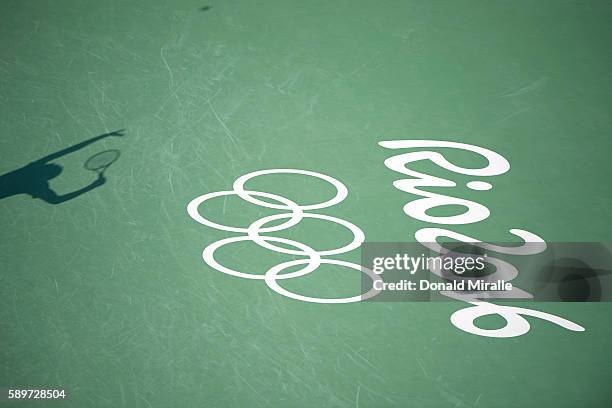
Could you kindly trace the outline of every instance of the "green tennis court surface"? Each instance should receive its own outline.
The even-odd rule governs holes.
[[[540,317],[524,316],[530,331],[504,338],[473,334],[452,324],[451,315],[472,306],[462,302],[387,302],[351,301],[339,305],[319,300],[360,298],[360,242],[415,242],[415,233],[424,228],[443,228],[487,242],[522,242],[510,229],[526,230],[549,242],[611,242],[611,31],[612,7],[606,1],[383,1],[7,1],[0,3],[0,353],[2,390],[55,389],[67,392],[66,400],[2,400],[0,406],[144,407],[611,407],[611,303],[511,303],[566,319],[585,329],[576,332]],[[410,152],[438,152],[457,167],[479,169],[488,165],[482,154],[442,146],[389,149],[380,141],[449,141],[483,148],[504,157],[511,169],[487,178],[451,171],[427,159],[410,164],[415,171],[454,181],[455,187],[422,187],[426,191],[482,204],[491,215],[472,223],[437,224],[406,215],[403,206],[420,198],[393,186],[395,180],[410,178],[387,167],[384,160]],[[475,320],[478,326],[492,331],[509,323],[493,313]],[[443,217],[463,212],[455,206],[441,206],[427,211],[428,216]],[[188,213],[188,204],[203,196],[196,211]],[[318,255],[323,259],[314,272],[307,270]],[[202,251],[216,249],[205,262]]]

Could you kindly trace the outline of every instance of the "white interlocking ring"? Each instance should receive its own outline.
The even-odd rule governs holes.
[[[224,231],[242,233],[248,233],[248,228],[236,227],[228,226],[216,223],[205,218],[199,213],[198,207],[204,202],[217,197],[231,195],[238,195],[237,191],[221,191],[217,192],[213,192],[202,195],[192,200],[188,205],[187,210],[189,215],[196,221],[209,227]],[[294,202],[287,198],[275,194],[255,191],[249,191],[249,194],[270,198],[286,204],[284,208],[292,210],[290,218],[287,222],[274,226],[262,229],[261,232],[271,232],[283,230],[292,227],[301,221],[303,213],[302,209]]]
[[[381,292],[375,288],[374,281],[382,281],[382,278],[371,270],[355,263],[332,259],[321,259],[319,263],[326,264],[334,264],[358,270],[368,275],[372,280],[372,288],[367,292],[363,294],[346,298],[321,298],[305,296],[291,292],[278,285],[277,278],[287,275],[277,275],[283,270],[287,268],[309,262],[309,259],[302,259],[285,262],[277,265],[268,270],[265,275],[265,282],[271,289],[280,294],[289,298],[306,302],[326,304],[337,304],[357,302],[368,299]]]
[[[247,279],[264,280],[264,274],[254,274],[236,271],[221,265],[214,257],[215,252],[218,248],[231,243],[252,240],[247,236],[237,236],[223,239],[215,242],[206,247],[201,255],[207,264],[221,272],[234,276]],[[278,279],[285,279],[297,277],[305,275],[313,271],[318,268],[321,262],[320,255],[312,248],[302,243],[284,238],[276,237],[266,237],[263,239],[279,242],[302,249],[302,252],[309,255],[309,259],[304,259],[309,262],[307,266],[300,270],[278,276]]]
[[[347,197],[348,193],[346,186],[334,178],[317,172],[294,169],[269,169],[252,172],[239,177],[233,184],[234,190],[208,193],[195,198],[187,205],[187,211],[191,218],[203,225],[220,230],[244,235],[222,239],[212,243],[203,250],[202,257],[209,266],[225,274],[250,280],[264,280],[271,289],[284,296],[298,300],[316,303],[349,303],[364,300],[376,295],[381,292],[375,289],[374,281],[382,279],[370,270],[354,263],[332,259],[325,259],[320,257],[346,253],[358,248],[365,239],[363,231],[355,225],[343,219],[327,215],[306,212],[304,211],[326,208],[341,202]],[[365,293],[353,297],[329,299],[305,296],[293,293],[281,287],[276,281],[304,276],[316,270],[322,264],[331,264],[358,270],[368,275],[373,281],[372,288]],[[300,205],[285,197],[271,193],[249,190],[245,190],[244,185],[247,181],[255,177],[267,174],[299,174],[315,177],[328,182],[336,188],[336,195],[329,200],[314,204]],[[297,256],[305,256],[306,258],[289,261],[274,266],[263,274],[259,274],[237,271],[221,264],[215,257],[216,251],[223,246],[242,241],[251,241],[264,248],[275,252]],[[303,243],[289,239],[262,234],[270,233],[287,229],[299,223],[303,218],[313,218],[328,221],[344,226],[354,235],[350,243],[340,247],[318,251]],[[199,206],[208,200],[235,194],[249,203],[286,212],[260,218],[246,227],[230,226],[211,221],[200,214]],[[295,265],[305,265],[302,269],[281,275],[280,272]],[[263,227],[268,223],[287,218],[286,222],[269,227]],[[255,197],[270,199],[278,203],[271,203]],[[273,243],[285,244],[296,249],[286,248]]]
[[[327,215],[310,213],[304,213],[302,218],[313,218],[327,220],[344,226],[352,232],[354,237],[352,242],[340,248],[321,251],[316,251],[322,256],[326,256],[335,255],[348,252],[358,248],[365,239],[365,235],[361,229],[353,224],[345,220]],[[261,226],[278,219],[289,218],[291,214],[277,214],[261,218],[248,226],[248,235],[254,242],[263,247],[270,250],[287,254],[296,255],[307,255],[300,251],[296,251],[268,243],[266,240],[269,236],[260,236],[259,232],[265,232]]]
[[[244,200],[253,204],[269,208],[278,209],[286,209],[286,207],[270,203],[251,197],[250,192],[244,189],[244,184],[249,180],[255,177],[267,174],[301,174],[319,178],[328,182],[336,188],[337,192],[335,196],[331,199],[321,203],[305,205],[300,205],[301,209],[308,210],[320,209],[330,207],[341,202],[347,197],[348,193],[346,186],[335,178],[317,172],[297,169],[266,169],[252,172],[244,175],[235,180],[233,187],[234,191]]]

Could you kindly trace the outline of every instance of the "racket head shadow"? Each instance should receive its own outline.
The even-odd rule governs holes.
[[[115,149],[110,149],[95,154],[85,161],[84,166],[85,169],[93,171],[102,172],[108,168],[112,164],[117,161],[121,154],[119,150]]]

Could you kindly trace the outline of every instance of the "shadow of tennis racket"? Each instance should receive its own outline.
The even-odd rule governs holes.
[[[84,163],[84,167],[88,170],[95,171],[99,174],[104,173],[108,167],[118,160],[120,156],[120,151],[115,149],[110,149],[98,153],[92,156]]]

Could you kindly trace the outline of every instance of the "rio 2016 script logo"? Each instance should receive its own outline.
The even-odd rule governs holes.
[[[375,289],[375,281],[382,279],[369,269],[358,264],[324,257],[342,254],[359,248],[366,238],[361,229],[347,220],[314,212],[340,203],[348,196],[348,190],[345,185],[331,176],[312,171],[295,169],[269,169],[248,173],[235,180],[232,190],[207,193],[192,200],[187,206],[188,214],[196,221],[208,227],[241,235],[219,240],[207,246],[202,253],[204,261],[213,268],[221,272],[244,279],[263,280],[269,288],[281,295],[305,302],[333,304],[359,302],[376,296],[380,291]],[[456,187],[456,182],[414,171],[409,168],[410,163],[427,160],[451,172],[478,177],[489,177],[503,174],[510,169],[510,164],[503,156],[486,148],[457,142],[426,140],[397,140],[379,142],[380,146],[389,149],[412,150],[389,158],[384,163],[386,167],[408,177],[392,183],[399,190],[421,197],[406,204],[403,209],[406,215],[412,218],[435,225],[456,225],[480,222],[490,216],[490,210],[483,205],[469,200],[423,191],[421,187]],[[456,311],[449,317],[452,324],[463,331],[482,336],[500,338],[515,337],[527,333],[531,327],[524,315],[545,320],[571,331],[585,331],[582,326],[555,315],[531,309],[499,305],[443,292],[443,294],[473,305]],[[277,281],[301,277],[314,271],[322,264],[331,264],[359,271],[373,280],[371,289],[359,295],[345,298],[320,298],[307,296],[292,292],[282,287]],[[318,178],[332,185],[336,191],[335,196],[324,202],[301,205],[280,195],[245,189],[245,183],[250,179],[268,174],[299,174]],[[263,275],[234,270],[219,263],[215,258],[215,253],[220,247],[240,241],[251,241],[262,247],[275,252],[305,257],[273,266]],[[507,247],[486,243],[479,240],[444,228],[428,227],[415,232],[415,240],[437,252],[444,250],[437,242],[439,238],[444,237],[478,246],[491,252],[520,255],[534,254],[546,250],[546,242],[537,235],[523,229],[510,229],[509,232],[523,240],[523,245]],[[280,211],[281,213],[261,218],[245,228],[219,224],[208,219],[199,212],[199,206],[207,200],[234,194],[251,204]],[[269,234],[290,228],[300,222],[304,218],[314,218],[338,224],[350,231],[353,237],[351,241],[340,247],[317,251],[301,242],[274,236]],[[480,168],[466,168],[457,166],[447,160],[442,154],[426,148],[441,148],[465,150],[482,156],[488,161],[487,166]],[[500,329],[484,329],[477,326],[475,320],[484,315],[500,315],[507,323]],[[464,213],[450,216],[428,216],[427,211],[435,207],[452,204],[464,207]],[[513,266],[490,256],[487,261],[494,264],[506,281],[512,280],[518,272]],[[475,180],[466,184],[468,188],[482,191],[491,189],[492,185],[486,181]],[[530,297],[527,293],[515,287],[517,297]],[[280,273],[296,266],[302,266],[301,269],[286,273]],[[280,224],[267,226],[278,220],[286,220]],[[274,203],[260,199],[269,199]]]

